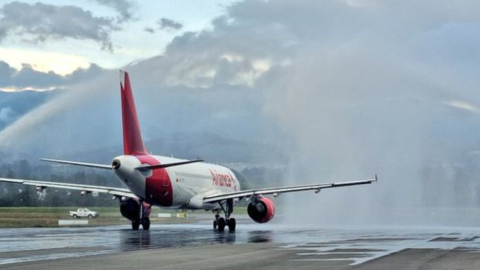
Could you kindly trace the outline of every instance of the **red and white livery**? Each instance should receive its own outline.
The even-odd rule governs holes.
[[[150,229],[150,221],[149,217],[151,206],[158,206],[165,208],[201,210],[211,210],[215,215],[214,228],[223,231],[227,226],[230,231],[235,231],[236,224],[235,219],[231,217],[235,203],[247,197],[250,201],[247,211],[249,216],[256,222],[263,223],[270,221],[275,216],[275,206],[273,201],[264,195],[271,195],[276,196],[281,193],[311,190],[317,193],[322,189],[374,183],[378,178],[358,181],[322,184],[318,184],[243,190],[239,180],[240,176],[238,172],[223,166],[206,163],[201,160],[185,160],[153,155],[149,154],[143,142],[128,73],[120,70],[120,81],[123,131],[123,155],[114,158],[111,165],[107,165],[50,159],[41,159],[44,161],[102,169],[112,170],[117,177],[127,188],[120,188],[18,179],[0,178],[0,181],[34,186],[39,191],[49,187],[76,190],[83,194],[88,194],[93,192],[110,194],[119,199],[120,203],[120,210],[123,216],[131,221],[133,230],[138,230],[141,224],[144,230]]]

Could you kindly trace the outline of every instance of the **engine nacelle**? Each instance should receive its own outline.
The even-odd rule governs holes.
[[[259,223],[265,223],[269,221],[274,217],[275,213],[275,207],[274,203],[271,199],[264,197],[260,197],[253,201],[248,205],[247,212],[251,219]]]
[[[120,203],[120,211],[123,217],[124,217],[132,221],[137,220],[140,218],[140,202],[132,198],[126,198],[128,199],[121,200]]]

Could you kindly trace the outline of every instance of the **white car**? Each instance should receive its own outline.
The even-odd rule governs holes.
[[[70,211],[70,213],[69,215],[74,218],[86,217],[91,218],[95,218],[98,216],[97,212],[89,210],[88,208],[79,208],[75,211]]]

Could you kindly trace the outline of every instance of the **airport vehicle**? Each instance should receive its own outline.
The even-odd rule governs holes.
[[[82,217],[95,218],[98,216],[97,212],[89,210],[88,208],[79,208],[75,211],[69,211],[69,215],[73,218],[80,218]]]
[[[141,224],[144,230],[150,229],[150,210],[153,205],[166,208],[202,210],[211,210],[215,216],[212,226],[222,232],[227,226],[230,232],[236,230],[236,221],[231,216],[234,204],[243,199],[249,200],[247,212],[252,219],[259,223],[265,223],[271,220],[275,214],[275,206],[273,201],[264,195],[271,195],[275,197],[282,193],[305,191],[311,190],[318,194],[321,189],[333,188],[367,184],[377,181],[377,176],[373,179],[345,182],[276,187],[243,190],[239,180],[241,177],[239,173],[224,166],[206,163],[201,160],[184,160],[161,156],[151,155],[144,146],[128,73],[120,70],[120,84],[123,131],[123,155],[115,157],[110,165],[51,159],[42,159],[43,161],[108,170],[111,170],[127,188],[122,188],[18,179],[0,178],[0,181],[35,186],[38,192],[48,187],[65,189],[76,190],[83,195],[94,192],[109,194],[120,200],[120,211],[123,216],[131,221],[132,229],[137,231]]]

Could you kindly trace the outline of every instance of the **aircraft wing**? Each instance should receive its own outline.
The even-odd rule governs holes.
[[[42,190],[46,188],[54,188],[72,190],[76,190],[82,192],[89,192],[87,193],[93,192],[109,194],[114,196],[134,198],[138,198],[128,189],[124,188],[120,188],[101,186],[87,185],[66,183],[56,182],[51,182],[31,180],[19,179],[4,178],[0,178],[0,182],[14,183],[19,184],[34,186]]]
[[[236,198],[240,199],[256,195],[269,195],[273,194],[275,197],[281,193],[296,192],[302,191],[313,190],[317,193],[322,189],[342,187],[357,185],[370,184],[378,180],[377,176],[376,174],[374,179],[361,180],[359,181],[343,182],[305,185],[291,186],[281,187],[277,187],[258,189],[254,189],[227,193],[212,195],[204,197],[203,202],[208,203],[213,203]]]

